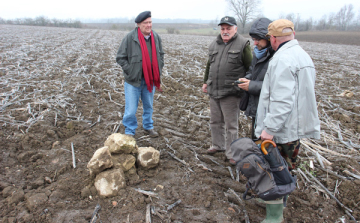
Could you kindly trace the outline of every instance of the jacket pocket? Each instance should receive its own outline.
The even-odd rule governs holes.
[[[206,85],[207,83],[207,92],[210,93],[212,89],[213,85],[212,87],[212,80],[207,80]]]
[[[241,50],[231,50],[233,51],[228,51],[228,63],[231,63],[236,64],[240,63],[240,57],[239,59],[240,51]]]
[[[126,79],[129,81],[137,81],[139,78],[139,73],[141,78],[142,66],[142,61],[141,57],[137,55],[132,55],[134,56],[129,57],[129,68],[125,70],[125,72],[127,75]]]
[[[216,56],[218,53],[218,51],[214,51],[210,53],[209,54],[209,59],[210,63],[211,63],[215,62]]]
[[[166,54],[162,51],[159,51],[159,58],[156,59],[158,59],[159,67],[159,72],[161,73],[162,68],[163,70],[164,64],[164,54]]]

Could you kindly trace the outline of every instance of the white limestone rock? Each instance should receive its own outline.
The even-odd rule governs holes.
[[[126,135],[118,133],[113,133],[115,134],[110,135],[105,142],[104,145],[109,147],[109,150],[111,154],[116,153],[128,153],[126,154],[132,153],[136,153],[137,149],[136,141],[133,137]]]
[[[133,167],[135,166],[136,159],[133,155],[129,154],[113,154],[112,156],[113,168],[121,168],[125,172],[129,170]]]
[[[137,161],[139,165],[147,169],[150,169],[155,167],[159,164],[160,158],[160,152],[152,147],[140,147],[139,146],[138,151]]]
[[[111,169],[102,172],[97,175],[95,179],[95,187],[97,190],[100,196],[105,197],[113,197],[119,195],[119,191],[124,188],[126,187],[126,182],[124,173],[122,169]]]
[[[87,166],[87,167],[90,171],[91,176],[92,175],[95,175],[106,169],[107,169],[113,166],[113,162],[112,161],[110,152],[108,147],[107,146],[97,149],[89,162]]]

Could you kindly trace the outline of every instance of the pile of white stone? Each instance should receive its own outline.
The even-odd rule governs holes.
[[[90,170],[90,176],[95,177],[95,186],[100,196],[108,197],[117,196],[119,191],[120,190],[126,187],[126,171],[136,171],[136,162],[139,168],[140,167],[147,169],[154,168],[159,164],[160,156],[160,152],[152,147],[138,147],[134,138],[130,136],[118,133],[114,133],[108,137],[104,144],[104,147],[97,149],[86,167]]]

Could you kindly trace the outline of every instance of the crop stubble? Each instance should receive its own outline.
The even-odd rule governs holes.
[[[164,49],[166,54],[162,80],[162,93],[155,93],[154,112],[155,129],[159,131],[160,137],[156,139],[145,137],[140,123],[136,136],[139,146],[152,146],[161,151],[161,162],[158,168],[148,171],[138,169],[137,173],[140,178],[128,179],[127,187],[119,196],[112,198],[101,198],[97,196],[86,165],[96,149],[101,147],[109,135],[116,131],[123,132],[121,122],[124,109],[124,98],[122,70],[115,61],[115,55],[125,32],[89,29],[75,29],[2,25],[0,29],[0,85],[1,89],[0,120],[1,153],[0,160],[0,219],[4,222],[16,219],[21,222],[88,222],[96,205],[102,205],[99,214],[102,222],[145,222],[146,204],[151,204],[163,218],[153,214],[153,222],[239,222],[245,220],[241,208],[245,207],[251,222],[258,222],[265,217],[265,209],[253,201],[246,201],[244,206],[229,192],[230,188],[239,194],[243,192],[245,180],[240,177],[240,183],[232,179],[223,153],[209,156],[204,153],[210,144],[208,96],[201,93],[208,46],[215,37],[179,35],[162,35]],[[347,207],[353,211],[351,215],[360,220],[359,204],[360,200],[359,189],[360,182],[342,171],[360,170],[359,145],[360,120],[359,115],[359,81],[360,65],[358,60],[360,52],[360,46],[300,42],[301,46],[307,51],[314,61],[317,70],[316,91],[322,130],[320,141],[304,141],[299,160],[304,170],[310,170],[307,164],[314,162],[316,177]],[[284,214],[287,222],[312,222],[314,218],[324,222],[334,222],[342,217],[350,218],[322,188],[313,181],[309,182],[298,171],[298,188],[289,198]],[[249,119],[242,115],[239,121],[240,131],[239,136],[249,136]],[[134,190],[138,188],[152,192],[158,184],[165,188],[157,191],[159,198],[150,198]],[[345,178],[340,178],[322,171],[317,156],[326,164],[331,163],[331,170]],[[72,168],[71,143],[75,146],[76,170]],[[353,97],[338,96],[346,90],[353,92]],[[181,203],[170,210],[166,208],[180,199]],[[169,152],[184,161],[187,166],[170,156]],[[33,199],[43,197],[41,203],[33,204]],[[141,112],[138,112],[138,119],[141,124]]]

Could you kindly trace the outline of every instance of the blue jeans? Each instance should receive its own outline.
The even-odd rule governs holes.
[[[125,134],[134,135],[136,130],[138,126],[136,115],[136,113],[138,106],[139,99],[141,99],[143,106],[143,116],[142,114],[143,121],[142,121],[144,130],[148,130],[153,129],[153,122],[152,118],[153,110],[153,99],[155,91],[155,87],[154,86],[152,92],[147,91],[147,86],[143,77],[142,79],[140,87],[135,87],[125,82],[124,86],[125,92],[125,112],[123,118],[123,124],[125,127]]]

